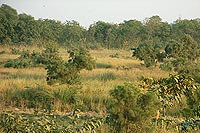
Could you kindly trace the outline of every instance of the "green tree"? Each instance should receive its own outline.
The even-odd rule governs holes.
[[[82,26],[81,27],[79,23],[73,20],[74,21],[66,21],[66,22],[63,27],[59,40],[60,43],[64,44],[71,45],[75,43],[79,43],[83,41],[84,41],[86,35],[86,31]]]
[[[4,39],[8,40],[8,39],[12,40],[12,41],[16,39],[16,35],[14,29],[14,28],[17,23],[18,19],[18,15],[16,10],[9,6],[5,4],[2,4],[0,8],[0,30],[1,28],[0,33],[0,43],[2,43]]]
[[[153,93],[147,92],[143,93],[141,88],[135,84],[130,83],[126,83],[123,85],[117,86],[116,88],[110,91],[111,101],[111,102],[107,108],[108,112],[107,121],[108,125],[110,125],[112,129],[112,132],[145,132],[145,127],[150,126],[150,122],[154,115],[156,115],[156,111],[159,107],[159,105],[158,101]]]
[[[112,24],[103,22],[101,21],[97,21],[99,22],[94,23],[96,24],[90,25],[88,32],[89,40],[93,41],[97,43],[101,44],[101,46],[108,48],[110,48],[112,43],[113,43],[116,37],[115,34],[116,30],[116,26]]]
[[[150,38],[154,40],[158,39],[159,41],[163,42],[167,40],[170,35],[171,29],[170,30],[170,25],[168,23],[164,22],[162,22],[162,19],[158,16],[153,16],[147,19],[146,20],[145,25],[146,33],[148,38],[144,38],[147,39],[149,39]]]
[[[160,46],[161,44],[158,42],[154,42],[156,41],[148,40],[150,41],[141,42],[137,48],[132,48],[133,52],[133,55],[132,56],[144,61],[144,65],[147,67],[149,67],[156,64],[158,60],[159,61],[163,61],[163,59],[164,59],[166,55],[165,54]]]
[[[199,34],[199,30],[200,22],[198,19],[190,20],[185,19],[183,20],[177,19],[179,20],[177,20],[171,25],[172,29],[172,38],[177,39],[182,38],[186,35],[184,34],[188,34],[193,38],[199,43],[200,41],[199,36],[200,38]]]
[[[142,31],[143,27],[143,25],[140,21],[134,20],[130,20],[128,21],[124,21],[124,23],[119,24],[116,41],[120,41],[118,42],[122,44],[120,45],[129,45],[129,47],[135,47],[139,45],[137,44],[141,41],[141,37],[140,35]],[[126,46],[121,46],[124,47],[128,47]]]
[[[93,58],[92,58],[87,50],[83,48],[77,49],[73,49],[68,51],[69,55],[69,57],[68,61],[64,61],[59,55],[58,48],[55,47],[55,45],[49,45],[43,53],[44,56],[46,61],[47,79],[47,83],[51,85],[56,83],[63,84],[73,84],[78,83],[80,78],[79,75],[80,71],[84,69],[88,70],[92,70],[95,66],[95,62]]]
[[[166,45],[165,52],[166,53],[168,58],[169,58],[168,61],[169,63],[170,61],[173,66],[172,66],[174,70],[181,74],[182,73],[190,75],[197,78],[195,75],[198,73],[199,73],[200,69],[198,66],[198,59],[200,56],[200,51],[199,47],[197,43],[190,35],[186,34],[180,41],[173,40],[171,41]],[[168,64],[163,64],[166,65]]]
[[[20,13],[19,18],[17,25],[15,27],[15,31],[18,37],[18,40],[13,40],[16,42],[25,43],[29,44],[33,42],[35,40],[33,39],[38,39],[40,38],[39,27],[38,23],[37,22],[32,16],[25,14],[21,14]]]

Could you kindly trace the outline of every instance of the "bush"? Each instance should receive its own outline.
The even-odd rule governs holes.
[[[115,58],[119,58],[119,54],[117,53],[111,55],[108,57]]]
[[[36,56],[32,56],[34,55],[29,53],[31,52],[27,50],[22,50],[24,51],[20,52],[20,57],[19,57],[16,59],[12,60],[8,60],[4,65],[4,67],[8,67],[9,69],[9,67],[18,68],[26,68],[30,67],[37,66],[37,62],[38,64],[37,60],[41,57]]]
[[[21,51],[20,50],[15,48],[11,48],[11,53],[17,55],[17,54],[21,54]]]
[[[35,112],[34,115],[27,114],[23,114],[11,112],[3,112],[0,116],[0,131],[2,131],[8,133],[12,132],[23,133],[29,132],[40,133],[67,133],[88,132],[94,132],[102,125],[103,119],[99,117],[95,116],[91,117],[87,116],[81,116],[81,112],[79,110],[75,110],[70,113],[64,116],[56,115],[52,114],[42,113]]]
[[[145,127],[151,126],[151,121],[154,115],[156,114],[156,110],[160,108],[158,99],[157,98],[154,94],[150,92],[142,93],[142,92],[136,84],[128,83],[123,84],[125,85],[118,86],[114,89],[110,91],[110,97],[111,95],[110,103],[107,107],[108,113],[108,115],[106,119],[106,123],[110,126],[112,131],[110,132],[120,132],[118,133],[125,132],[147,132]]]
[[[164,61],[163,64],[160,65],[161,70],[167,71],[171,71],[173,69],[173,65],[171,61]]]
[[[13,68],[27,68],[33,66],[32,63],[31,59],[27,58],[17,58],[19,59],[9,60],[4,64],[4,67],[8,68],[12,67]]]

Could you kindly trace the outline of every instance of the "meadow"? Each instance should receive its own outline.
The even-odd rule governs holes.
[[[1,94],[0,97],[1,101],[0,106],[0,112],[9,111],[20,113],[25,113],[32,114],[35,109],[40,110],[50,110],[57,114],[61,114],[63,115],[70,112],[74,109],[78,108],[83,112],[88,112],[89,115],[98,113],[97,114],[101,116],[105,116],[107,111],[105,107],[109,104],[110,90],[114,89],[116,86],[124,84],[126,82],[132,83],[133,82],[138,81],[143,78],[151,78],[158,79],[164,77],[168,77],[171,72],[163,71],[157,66],[146,68],[143,64],[143,62],[136,59],[132,56],[132,51],[128,50],[102,49],[94,50],[90,50],[90,55],[94,58],[96,63],[96,67],[92,71],[82,70],[80,73],[81,79],[81,83],[77,85],[73,86],[65,85],[58,85],[56,84],[51,86],[46,84],[46,70],[42,67],[20,68],[4,68],[3,64],[9,59],[14,59],[20,56],[17,54],[12,54],[11,48],[20,49],[18,50],[27,49],[31,51],[41,51],[41,48],[34,46],[28,47],[19,46],[21,47],[1,46],[0,51],[3,51],[0,57],[0,63],[1,61],[0,70],[0,90]],[[67,59],[66,49],[61,47],[59,51],[63,59]],[[100,132],[108,132],[108,128],[103,128]]]
[[[98,50],[90,50],[91,56],[95,59],[96,63],[96,68],[91,71],[84,70],[79,74],[81,75],[82,89],[84,95],[90,97],[102,96],[103,94],[104,96],[108,95],[109,90],[116,86],[124,83],[125,82],[131,82],[136,81],[143,77],[150,77],[158,79],[158,78],[170,76],[169,75],[170,72],[162,71],[159,67],[155,66],[150,68],[146,68],[146,67],[142,65],[144,61],[140,61],[132,57],[132,50],[118,50],[100,49]],[[6,51],[0,55],[0,63],[1,61],[0,70],[0,91],[2,92],[7,89],[21,89],[34,87],[39,86],[48,86],[46,83],[46,71],[43,67],[21,68],[4,68],[3,65],[4,62],[9,59],[15,59],[20,55],[12,54],[11,51],[11,47],[7,46],[0,47],[0,51]],[[24,47],[22,46],[15,49],[28,49],[31,51],[35,50],[37,51],[41,49],[34,47]],[[67,58],[67,53],[65,49],[61,47],[60,53],[63,58]],[[54,89],[59,86],[53,86]]]

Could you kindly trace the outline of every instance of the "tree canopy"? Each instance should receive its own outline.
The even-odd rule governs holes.
[[[199,19],[187,20],[182,20],[178,19],[172,23],[163,22],[159,16],[153,16],[148,18],[143,21],[134,20],[126,20],[121,23],[117,24],[110,23],[101,21],[98,21],[90,25],[88,29],[87,29],[82,26],[75,20],[63,22],[49,19],[39,19],[37,20],[33,17],[24,13],[19,15],[16,10],[10,6],[3,3],[0,8],[0,44],[33,44],[44,41],[54,41],[62,45],[70,45],[80,46],[84,45],[89,48],[96,48],[100,47],[109,48],[118,48],[129,49],[134,47],[138,47],[140,44],[150,40],[150,41],[157,42],[163,48],[172,40],[179,40],[184,37],[185,33],[189,35],[199,44],[200,40],[200,23]]]

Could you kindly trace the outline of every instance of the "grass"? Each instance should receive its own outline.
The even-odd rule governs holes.
[[[46,73],[46,71],[42,68],[35,68],[23,69],[5,68],[0,68],[0,82],[1,86],[0,87],[0,91],[2,91],[6,89],[15,88],[21,88],[21,89],[28,86],[29,87],[34,87],[38,85],[45,85],[46,83],[45,79]]]
[[[157,67],[150,68],[146,68],[140,64],[144,63],[131,57],[131,51],[119,50],[114,50],[102,49],[100,50],[91,50],[90,53],[97,63],[97,67],[91,71],[87,71],[85,70],[81,71],[82,82],[83,90],[86,88],[90,88],[90,90],[94,90],[94,93],[90,94],[86,94],[90,97],[93,97],[89,95],[94,95],[95,92],[99,92],[95,90],[109,90],[113,88],[113,85],[117,85],[124,82],[128,82],[137,80],[142,77],[155,77],[153,78],[167,77],[170,73],[161,70]],[[3,68],[1,65],[0,70],[0,92],[6,89],[15,88],[19,88],[23,89],[25,87],[35,87],[38,85],[46,85],[45,76],[46,78],[46,72],[44,68],[33,68],[23,69]],[[13,59],[18,57],[18,55],[9,54],[9,48],[6,46],[4,50],[1,46],[0,50],[7,52],[0,56],[0,61],[4,61],[8,59]],[[131,68],[128,70],[123,70],[116,68],[120,66],[125,66]],[[61,55],[65,55],[64,57],[66,58],[66,49],[60,49]],[[118,53],[119,58],[113,58],[109,55],[115,55],[113,54]],[[39,50],[35,47],[32,47],[29,49],[34,50],[34,49]],[[112,80],[105,80],[106,76],[108,78],[112,78]],[[108,91],[102,93],[108,95]],[[98,94],[101,95],[103,94]]]
[[[170,72],[163,71],[157,66],[149,68],[144,67],[142,61],[137,60],[131,56],[131,51],[119,50],[113,50],[103,49],[99,50],[90,50],[90,53],[96,61],[96,68],[91,71],[83,70],[79,73],[82,78],[82,84],[71,89],[68,85],[60,85],[48,86],[46,82],[46,70],[43,68],[28,68],[24,69],[4,68],[2,64],[0,66],[0,112],[11,110],[17,112],[33,113],[33,109],[28,107],[35,107],[33,106],[51,108],[51,98],[47,97],[51,96],[55,99],[52,106],[57,114],[64,114],[69,112],[75,108],[79,108],[83,111],[90,112],[98,112],[99,116],[100,115],[104,117],[107,111],[106,107],[109,103],[110,95],[109,97],[110,90],[114,88],[119,85],[121,85],[125,82],[133,82],[138,80],[142,77],[152,77],[157,79],[163,77],[168,77]],[[0,51],[6,51],[0,55],[0,62],[4,62],[8,59],[13,59],[18,57],[18,55],[14,55],[10,53],[10,47],[0,47]],[[68,56],[66,50],[62,48],[60,51],[60,56],[67,60]],[[30,51],[36,49],[37,52],[42,50],[34,46],[26,48],[30,48]],[[117,54],[117,58],[110,56]],[[40,97],[40,99],[47,99],[41,101],[36,97]],[[45,107],[49,100],[49,106]],[[38,89],[38,87],[42,87],[42,90]],[[18,101],[14,100],[18,97]],[[45,91],[50,92],[50,95]],[[35,96],[32,98],[30,97]]]
[[[80,98],[80,102],[83,104],[88,104],[90,109],[94,109],[99,110],[105,105],[105,103],[109,96],[109,91],[116,86],[124,83],[125,82],[130,82],[135,81],[143,77],[151,77],[155,78],[166,77],[169,75],[169,72],[161,71],[158,67],[146,68],[140,64],[144,63],[131,57],[131,51],[119,50],[114,50],[103,49],[99,50],[90,50],[90,54],[93,56],[96,61],[97,67],[91,71],[82,70],[80,74],[82,78],[82,88],[80,89],[78,94]],[[4,92],[5,90],[14,89],[23,89],[28,87],[35,88],[39,86],[46,86],[47,89],[48,87],[46,83],[46,70],[43,68],[30,68],[24,69],[4,68],[1,64],[0,69],[0,92]],[[5,61],[8,59],[13,59],[19,57],[16,55],[10,54],[10,47],[4,47],[0,46],[0,51],[6,51],[0,57],[0,61]],[[60,49],[61,55],[63,58],[67,58],[67,54],[65,49]],[[26,47],[31,51],[35,49],[39,51],[40,49],[34,46],[30,47]],[[58,89],[63,86],[54,86],[49,88]],[[118,58],[114,58],[109,55],[115,55],[117,52]],[[119,67],[124,67],[124,68],[128,67],[130,69],[116,69]],[[20,49],[25,48],[22,46],[20,46]],[[56,104],[60,104],[59,102]]]

